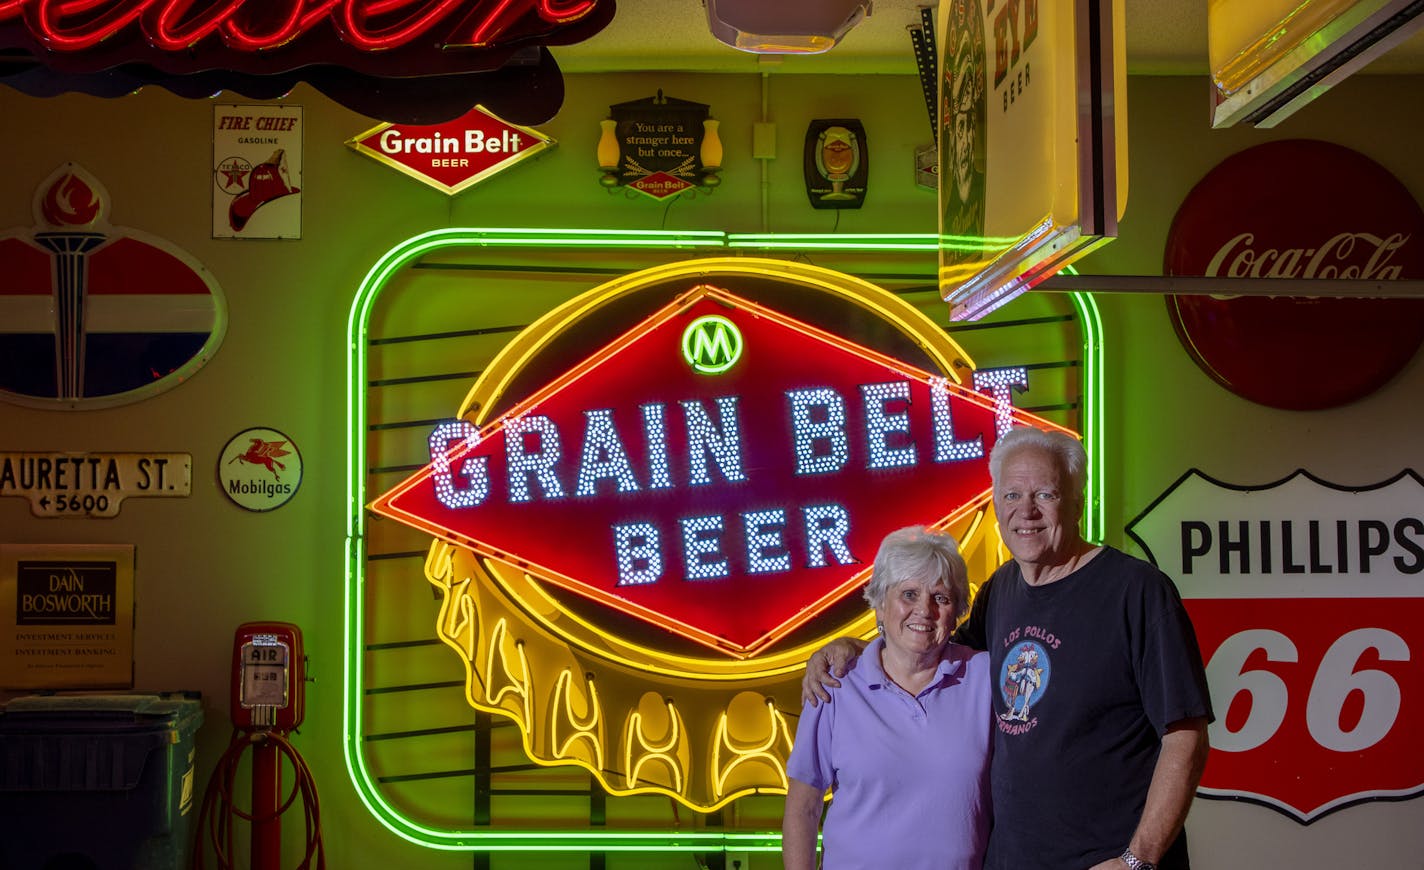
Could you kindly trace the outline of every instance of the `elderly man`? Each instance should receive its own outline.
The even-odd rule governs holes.
[[[1001,535],[1013,557],[983,585],[955,641],[990,653],[994,692],[995,745],[991,771],[993,822],[985,870],[1141,870],[1189,868],[1183,823],[1205,763],[1211,709],[1200,653],[1187,615],[1172,581],[1149,564],[1114,549],[1085,542],[1079,534],[1087,457],[1080,443],[1067,435],[1018,427],[999,439],[990,460],[994,503]],[[821,684],[839,685],[830,673],[844,673],[859,644],[840,638],[813,655],[802,690],[808,700],[828,698]]]

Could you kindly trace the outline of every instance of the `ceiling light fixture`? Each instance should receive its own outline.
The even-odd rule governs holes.
[[[845,34],[870,13],[873,0],[705,0],[710,31],[716,39],[739,50],[759,54],[808,54],[825,52],[835,46]]]

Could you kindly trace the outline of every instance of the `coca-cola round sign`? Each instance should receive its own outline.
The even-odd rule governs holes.
[[[1379,280],[1424,278],[1424,211],[1400,182],[1379,164],[1348,148],[1322,141],[1286,140],[1256,146],[1229,157],[1204,177],[1183,201],[1168,234],[1164,266],[1165,274],[1210,277]],[[1330,408],[1363,398],[1385,384],[1412,358],[1424,336],[1424,300],[1347,298],[1183,295],[1167,297],[1168,310],[1177,335],[1196,363],[1213,379],[1241,397],[1271,407],[1294,410]]]

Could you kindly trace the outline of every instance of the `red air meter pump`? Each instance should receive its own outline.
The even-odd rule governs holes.
[[[234,637],[233,658],[233,679],[231,687],[231,717],[235,727],[244,731],[264,730],[288,732],[300,726],[304,716],[305,657],[303,653],[300,629],[293,624],[276,622],[253,622],[240,625]]]
[[[285,622],[253,622],[240,625],[234,635],[230,715],[236,730],[208,785],[199,819],[199,832],[206,830],[220,870],[232,868],[234,830],[238,819],[248,819],[251,829],[251,870],[280,870],[282,814],[301,796],[307,830],[305,854],[299,868],[325,868],[316,787],[305,761],[287,739],[287,734],[301,725],[304,717],[305,656],[299,627]],[[250,748],[252,753],[250,780],[251,796],[250,813],[234,807],[233,792],[241,756]],[[283,760],[290,764],[295,778],[289,792],[282,787]],[[194,867],[203,870],[205,849],[201,837],[196,847]]]

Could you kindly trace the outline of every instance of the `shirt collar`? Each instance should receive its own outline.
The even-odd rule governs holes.
[[[877,637],[864,650],[856,667],[851,673],[864,671],[863,679],[870,688],[881,688],[890,682],[883,669],[880,654],[885,645],[883,638]],[[960,677],[965,667],[964,659],[956,653],[956,645],[948,642],[943,650],[936,671],[935,677],[930,681],[929,686],[939,685],[949,677]]]

